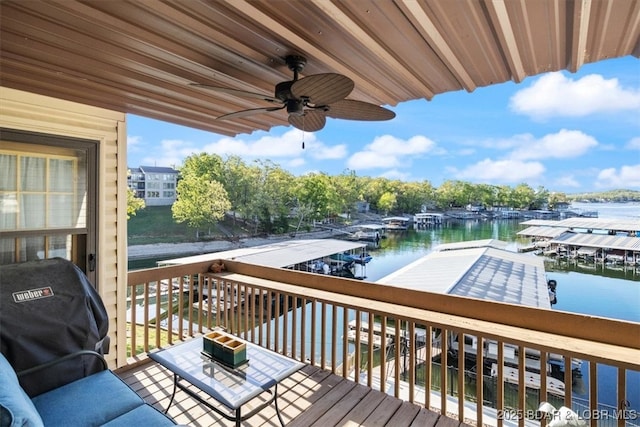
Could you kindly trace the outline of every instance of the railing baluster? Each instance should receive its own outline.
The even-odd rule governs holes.
[[[406,348],[405,346],[405,351],[409,351],[409,370],[408,374],[409,388],[409,401],[413,403],[415,402],[415,386],[416,374],[415,376],[416,368],[416,358],[418,349],[417,345],[416,338],[415,322],[409,320],[408,327],[409,331],[408,344]],[[405,381],[407,376],[407,372],[405,372]]]
[[[203,332],[203,309],[204,297],[203,299],[204,293],[204,284],[202,276],[198,274],[197,284],[198,282],[198,309],[197,307],[198,313],[197,319],[198,325],[198,331],[201,335]],[[193,311],[193,307],[190,307],[190,310]]]
[[[161,281],[157,281],[155,289],[155,326],[154,330],[155,334],[155,348],[161,348],[161,331],[160,327],[161,319]]]
[[[331,371],[335,374],[337,370],[337,309],[337,304],[332,304],[331,335]]]
[[[193,336],[193,322],[194,324],[193,314],[194,294],[195,289],[193,281],[193,276],[190,275],[187,280],[187,285],[189,290],[188,295],[188,307],[187,305],[188,313],[188,336]]]
[[[476,425],[481,426],[483,425],[483,413],[484,391],[484,376],[483,372],[484,362],[484,341],[483,337],[478,335],[476,338]]]
[[[320,342],[321,348],[321,368],[324,369],[326,368],[326,329],[327,325],[326,316],[326,306],[323,301],[321,304],[321,344]]]
[[[130,352],[130,356],[133,357],[137,356],[137,308],[136,310],[137,302],[137,295],[138,285],[130,286],[131,292],[131,300],[130,309],[131,313],[130,332],[131,347]]]
[[[281,311],[280,309],[281,305],[280,303],[281,297],[281,293],[276,291],[275,296],[275,306],[273,319],[274,329],[275,327],[274,336],[275,334],[274,341],[274,351],[279,353],[280,343],[280,324],[279,320]]]
[[[311,365],[316,365],[316,355],[317,323],[316,318],[317,320],[317,306],[318,302],[315,298],[311,300],[312,307],[311,322],[311,348],[310,353],[311,361]]]
[[[385,393],[386,385],[386,353],[387,349],[386,342],[386,331],[387,317],[382,315],[381,320],[381,333],[380,362],[380,390]],[[369,333],[373,335],[375,324],[369,324]]]
[[[448,365],[447,361],[448,351],[448,339],[449,331],[443,328],[441,334],[441,349],[440,376],[441,414],[446,415],[448,379],[447,380],[448,372]]]
[[[458,420],[462,422],[464,421],[464,407],[465,387],[464,383],[465,377],[465,371],[464,367],[465,357],[465,338],[466,336],[463,331],[460,331],[458,335],[459,336],[458,343],[458,351],[457,355],[458,359],[458,379],[457,384],[458,394]]]
[[[502,341],[497,341],[497,372],[496,385],[497,389],[496,410],[498,415],[497,420],[497,426],[502,427],[504,423],[504,363],[504,349]]]
[[[306,351],[307,329],[307,319],[306,321],[307,313],[307,308],[308,300],[305,298],[301,298],[301,315],[300,338],[300,355],[299,360],[303,362],[307,361]]]
[[[425,369],[424,367],[425,377],[424,379],[425,383],[425,397],[424,404],[425,408],[429,409],[431,401],[432,373],[432,361],[435,356],[433,353],[433,335],[434,331],[431,325],[426,326],[425,361],[424,359]]]
[[[526,400],[526,388],[525,371],[526,373],[525,364],[525,358],[526,348],[521,345],[518,348],[518,385],[525,385],[525,387],[518,387],[518,404],[519,414],[523,415],[518,417],[518,423],[519,427],[524,427],[525,423],[526,405],[525,398]]]
[[[402,344],[401,327],[401,320],[396,317],[395,322],[394,356],[394,360],[395,359],[393,364],[394,368],[394,393],[395,397],[400,397],[400,363],[401,359],[400,352]]]
[[[144,305],[143,310],[144,308],[144,313],[143,317],[144,321],[144,326],[143,330],[144,334],[144,339],[143,348],[144,352],[149,352],[149,292],[149,282],[144,282],[144,292],[143,297]]]
[[[289,295],[284,295],[283,313],[282,317],[283,331],[283,343],[282,354],[287,355],[289,347],[288,339],[289,309]]]
[[[271,329],[272,321],[273,315],[272,317],[273,311],[272,309],[274,298],[271,296],[275,294],[270,290],[268,292],[268,296],[265,302],[267,306],[267,318],[265,322],[266,328],[266,341],[265,348],[273,349],[271,341]]]
[[[259,326],[259,333],[258,344],[262,346],[269,347],[264,345],[264,326],[266,322],[265,319],[265,306],[264,308],[265,300],[269,294],[268,290],[260,288],[259,294],[258,307],[258,315],[260,319]]]
[[[617,398],[618,406],[617,427],[625,427],[626,421],[632,417],[626,417],[626,411],[631,410],[627,406],[626,379],[626,369],[619,367],[617,369],[617,388],[618,394]]]
[[[298,328],[298,320],[297,322],[298,314],[298,297],[292,297],[293,306],[291,313],[292,318],[291,325],[292,323],[291,332],[291,357],[295,359],[299,358],[298,357],[297,352]],[[289,328],[287,326],[285,330]]]
[[[368,339],[368,347],[367,378],[367,386],[372,389],[373,385],[373,373],[374,353],[373,332],[374,318],[374,314],[370,311],[368,314],[368,319],[367,321],[369,326]],[[379,350],[382,351],[382,346]],[[359,331],[356,332],[359,333]]]
[[[349,315],[348,317],[349,309],[345,307],[343,310],[343,333],[342,338],[343,350],[342,354],[343,368],[342,377],[347,378],[349,374],[350,361],[348,337],[348,329]]]
[[[598,394],[597,375],[597,363],[590,361],[589,364],[589,382],[590,388],[589,401],[590,413],[595,413],[598,409],[598,402],[597,398]],[[598,424],[598,417],[591,417],[590,424],[592,427],[596,427]]]

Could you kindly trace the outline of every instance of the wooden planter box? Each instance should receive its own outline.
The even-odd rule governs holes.
[[[246,354],[246,343],[242,340],[230,334],[220,331],[214,331],[205,335],[203,341],[203,353],[217,361],[234,368],[243,364],[247,361]]]

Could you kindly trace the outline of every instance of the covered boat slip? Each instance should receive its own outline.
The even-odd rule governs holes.
[[[441,245],[432,253],[377,281],[382,284],[418,290],[526,306],[548,310],[552,305],[543,259],[505,250],[507,243],[496,239],[481,240]],[[540,388],[540,353],[526,348],[525,364],[527,388]],[[493,375],[491,368],[498,359],[497,344],[486,339],[483,344],[483,371],[487,375]],[[517,347],[508,345],[504,349],[504,365],[512,375],[512,380],[517,381],[518,360]],[[466,360],[475,361],[478,345],[475,337],[464,334],[464,356]],[[547,380],[547,392],[562,396],[564,392],[564,384],[560,379],[549,376]],[[551,365],[562,366],[564,361],[561,355],[548,353],[547,358],[547,373],[562,377]],[[447,347],[456,353],[459,349],[458,334],[449,334]],[[435,334],[431,341],[434,348],[432,354],[439,355],[440,338]],[[379,326],[373,330],[380,331]]]
[[[551,305],[543,260],[539,258],[485,246],[469,247],[471,242],[465,242],[468,247],[455,250],[443,250],[432,253],[377,281],[378,283],[412,289],[480,299],[549,309]]]
[[[357,256],[364,256],[367,245],[363,243],[334,239],[301,239],[299,240],[289,240],[258,246],[173,259],[158,262],[159,266],[168,265],[179,265],[206,261],[225,260],[232,260],[257,265],[280,268],[286,268],[295,270],[316,272],[320,273],[323,269],[317,270],[318,262],[323,262],[331,267],[331,256],[346,253]]]
[[[595,218],[571,218],[563,220],[545,220],[535,219],[522,222],[521,224],[529,226],[556,227],[564,228],[570,230],[575,230],[596,231],[596,230],[615,233],[626,233],[640,238],[640,219],[617,219]]]
[[[353,226],[348,229],[349,232],[348,239],[353,240],[357,240],[377,242],[381,239],[385,237],[385,227],[380,224],[359,224]]]
[[[614,264],[620,264],[640,266],[640,220],[616,220],[585,218],[574,218],[561,221],[544,221],[538,220],[526,221],[521,224],[530,226],[516,234],[533,238],[536,247],[545,249],[545,253],[587,260],[604,262]]]

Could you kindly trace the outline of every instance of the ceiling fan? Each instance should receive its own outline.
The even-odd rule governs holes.
[[[254,108],[226,114],[216,118],[216,120],[226,120],[287,109],[289,123],[298,129],[309,132],[314,132],[324,128],[327,117],[350,120],[375,121],[389,120],[395,117],[395,113],[389,109],[370,103],[354,100],[344,99],[350,94],[354,87],[354,82],[349,78],[341,74],[331,73],[318,74],[305,77],[299,79],[299,74],[306,64],[306,59],[300,56],[290,55],[285,58],[287,66],[294,73],[293,80],[279,83],[275,86],[274,96],[265,95],[241,90],[204,84],[191,83],[194,86],[243,97],[259,99],[278,105],[272,107]]]

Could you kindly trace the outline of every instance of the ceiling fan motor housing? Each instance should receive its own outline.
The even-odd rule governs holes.
[[[300,116],[304,115],[304,109],[305,103],[304,99],[288,99],[286,102],[287,112],[288,114],[296,116]]]

